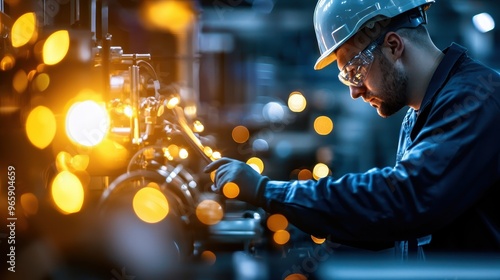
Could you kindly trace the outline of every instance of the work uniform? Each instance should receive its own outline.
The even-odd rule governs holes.
[[[329,236],[336,242],[357,247],[377,250],[394,246],[404,258],[412,249],[424,244],[425,250],[449,252],[489,251],[500,252],[500,167],[500,75],[493,70],[468,57],[464,48],[455,43],[444,51],[445,55],[433,75],[419,111],[409,108],[402,124],[395,167],[374,168],[364,173],[347,174],[340,178],[325,177],[318,180],[296,181],[268,181],[262,194],[262,205],[267,211],[282,213],[296,226],[306,232],[321,237]]]

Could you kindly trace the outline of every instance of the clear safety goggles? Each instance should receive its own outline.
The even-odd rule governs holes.
[[[340,72],[338,76],[339,80],[344,84],[348,86],[359,87],[363,86],[363,82],[364,82],[374,60],[373,52],[378,44],[378,39],[369,45],[363,50],[355,56],[349,61],[345,65]]]

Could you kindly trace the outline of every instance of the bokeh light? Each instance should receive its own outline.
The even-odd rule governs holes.
[[[143,8],[143,20],[146,26],[167,31],[176,33],[181,32],[191,23],[194,18],[191,10],[189,1],[174,1],[168,0],[166,1],[145,1]]]
[[[133,201],[133,207],[134,211],[138,218],[147,223],[157,223],[161,221],[168,215],[169,211],[169,206],[168,202],[166,198],[162,192],[156,188],[146,186],[138,191],[134,196]]]
[[[62,61],[68,52],[70,43],[69,32],[66,30],[60,30],[53,33],[46,39],[44,44],[42,53],[43,57],[43,62],[47,65],[54,65]]]
[[[275,232],[279,230],[285,230],[288,226],[288,221],[285,216],[284,216],[281,214],[274,214],[270,216],[269,216],[266,223],[269,230]]]
[[[298,180],[308,180],[313,178],[313,175],[311,171],[307,169],[303,169],[299,171],[297,177],[298,175]]]
[[[315,165],[313,169],[313,175],[314,179],[318,179],[323,178],[329,175],[330,174],[330,170],[328,166],[326,164],[322,163],[319,163]]]
[[[0,70],[7,71],[13,68],[15,64],[16,60],[15,59],[12,55],[8,54],[5,54],[0,61]]]
[[[82,102],[78,102],[74,104],[69,108],[66,119],[66,131],[69,138],[76,143],[81,144],[79,145],[90,147],[95,146],[103,141],[108,132],[110,122],[108,114],[104,105],[101,105],[93,101],[84,101]]]
[[[275,243],[279,245],[283,245],[287,243],[290,239],[290,234],[288,231],[284,230],[277,230],[273,235],[273,239]]]
[[[12,85],[14,90],[19,93],[22,93],[27,89],[28,85],[28,77],[25,71],[24,70],[20,70],[15,73],[15,74],[12,81]]]
[[[211,157],[213,153],[213,151],[211,147],[205,146],[203,149],[204,154],[208,157]]]
[[[197,120],[193,122],[193,128],[194,132],[195,132],[199,133],[204,131],[204,127],[203,123],[200,122],[202,121]]]
[[[33,85],[34,89],[41,92],[46,90],[48,87],[50,83],[50,79],[49,75],[45,73],[40,73],[42,74],[37,75],[34,81]]]
[[[18,48],[23,46],[31,42],[36,41],[37,37],[36,15],[32,12],[29,12],[22,15],[16,20],[12,26],[11,33],[11,38],[12,46]]]
[[[75,170],[82,171],[86,170],[89,164],[90,160],[90,159],[89,155],[81,154],[77,154],[71,158],[71,165]]]
[[[179,151],[179,158],[184,159],[188,158],[189,154],[187,150],[185,148],[181,148]]]
[[[77,176],[72,173],[68,171],[63,171],[57,174],[52,183],[51,188],[51,192],[52,198],[59,211],[66,214],[76,213],[80,211],[83,205],[84,199],[84,190],[81,182]]]
[[[326,240],[326,238],[318,238],[312,235],[311,234],[311,238],[314,243],[319,245],[324,243]]]
[[[208,264],[209,265],[213,265],[216,261],[216,255],[211,251],[206,250],[208,251],[203,251],[200,256],[204,263]]]
[[[207,225],[213,225],[219,223],[223,217],[223,210],[221,205],[217,202],[213,200],[207,199],[202,201],[197,205],[196,210],[196,215],[199,221]]]
[[[26,121],[26,127],[25,127],[28,139],[34,146],[40,149],[43,149],[50,145],[56,133],[56,119],[54,115],[50,109],[46,107],[42,106],[38,106],[30,112]]]
[[[285,277],[284,280],[305,280],[309,279],[304,275],[299,273],[292,273],[294,274],[290,274]]]
[[[43,62],[48,65],[54,65],[62,61],[66,55],[69,49],[69,45],[70,41],[69,34],[67,30],[60,30],[51,34],[46,40],[43,46]]]
[[[249,159],[245,162],[249,165],[260,174],[264,171],[264,164],[262,160],[260,158],[256,157],[253,157]]]
[[[314,130],[320,135],[327,135],[331,133],[334,127],[333,122],[329,117],[325,116],[320,116],[316,118],[314,122]]]
[[[233,182],[228,182],[223,186],[222,191],[225,197],[232,199],[236,198],[239,195],[240,191],[239,186]]]
[[[305,98],[302,94],[302,93],[295,91],[290,94],[288,100],[288,105],[289,109],[293,112],[301,112],[305,110],[307,103],[307,102]]]
[[[237,143],[245,143],[249,138],[249,130],[245,126],[239,125],[241,126],[236,126],[232,131],[232,139]]]
[[[173,97],[167,101],[167,107],[168,109],[172,109],[176,107],[180,102],[180,98],[176,96],[174,97]]]
[[[20,202],[24,212],[27,216],[35,215],[38,211],[39,205],[38,198],[32,193],[23,193],[20,198]]]
[[[211,159],[216,160],[221,158],[222,156],[220,152],[216,151],[215,150],[212,154]]]

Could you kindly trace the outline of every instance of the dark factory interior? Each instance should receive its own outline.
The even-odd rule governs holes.
[[[206,165],[224,156],[245,162],[259,173],[275,180],[317,180],[329,176],[333,178],[395,165],[401,123],[408,108],[384,119],[360,98],[353,100],[347,87],[339,81],[336,63],[320,71],[313,69],[320,54],[313,22],[316,0],[1,0],[0,85],[0,239],[1,279],[430,279],[500,279],[500,255],[441,254],[425,262],[392,260],[388,250],[371,250],[336,241],[328,236],[313,236],[298,228],[282,214],[272,213],[238,199],[238,185],[214,192],[214,173],[202,172]],[[500,0],[436,0],[427,11],[428,29],[431,38],[439,49],[446,49],[453,41],[469,49],[467,55],[500,72],[500,30],[494,22],[500,22]]]

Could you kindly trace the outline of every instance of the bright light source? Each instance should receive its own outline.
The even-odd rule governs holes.
[[[205,263],[209,265],[213,265],[216,261],[216,255],[211,251],[203,251],[200,256],[201,256],[201,258],[204,262]]]
[[[485,33],[490,31],[494,29],[495,27],[495,22],[491,15],[487,13],[481,13],[474,16],[473,16],[472,20],[474,25],[480,32]]]
[[[333,130],[334,124],[333,126],[333,121],[328,117],[324,116],[320,116],[316,118],[314,122],[314,130],[320,135],[328,135]]]
[[[187,150],[185,148],[181,148],[179,151],[179,158],[184,159],[188,158],[189,154]]]
[[[249,131],[247,127],[239,125],[241,126],[236,126],[232,131],[232,136],[233,140],[237,143],[245,143],[249,138]]]
[[[314,243],[319,244],[319,245],[324,243],[326,240],[326,238],[318,238],[312,235],[311,234],[311,238]]]
[[[194,132],[203,132],[204,130],[204,125],[200,122],[202,121],[196,120],[193,124],[193,128]]]
[[[223,210],[221,205],[217,202],[216,201],[207,199],[200,202],[196,208],[196,215],[200,222],[207,225],[212,225],[216,224],[221,221],[221,220],[223,216]]]
[[[110,122],[108,114],[104,105],[100,105],[93,101],[86,101],[82,102],[78,102],[72,105],[69,110],[66,119],[66,131],[69,138],[73,141],[84,146],[91,147],[101,143],[107,134],[109,128]]]
[[[21,196],[20,202],[25,214],[30,215],[34,215],[38,212],[39,204],[37,197],[32,193],[23,193]]]
[[[151,187],[144,187],[137,192],[134,196],[133,201],[133,208],[136,215],[143,221],[149,223],[157,223],[164,219],[168,215],[169,211],[169,205],[167,200],[163,193],[159,190],[155,188]]]
[[[299,92],[292,92],[289,96],[288,101],[288,105],[289,109],[293,112],[301,112],[306,108],[307,102],[304,96]]]
[[[270,102],[263,106],[263,108],[262,113],[265,119],[270,121],[273,122],[280,122],[283,120],[285,112],[284,112],[283,108],[280,103],[276,102]]]
[[[233,182],[229,182],[225,184],[222,189],[224,196],[230,199],[236,198],[239,195],[240,191],[238,185]]]
[[[142,15],[142,19],[145,24],[150,27],[177,33],[183,31],[194,20],[194,16],[188,1],[174,1],[170,0],[168,1],[147,1],[143,6]]]
[[[83,204],[84,200],[84,190],[82,184],[77,176],[68,171],[62,171],[55,177],[52,183],[51,188],[51,192],[52,198],[55,204],[62,213],[67,214],[79,212]]]
[[[56,120],[54,115],[50,109],[46,107],[42,106],[38,106],[30,112],[26,121],[26,127],[25,127],[28,139],[36,148],[42,149],[46,148],[52,141],[56,133]]]
[[[285,230],[288,226],[288,221],[285,216],[284,216],[281,214],[274,214],[270,216],[269,216],[266,223],[269,230],[273,231],[274,232],[281,230]]]
[[[259,173],[261,174],[262,173],[264,169],[264,165],[263,161],[259,158],[255,157],[253,157],[249,159],[245,162],[249,165],[255,170]]]
[[[298,180],[308,180],[313,178],[312,172],[310,170],[306,169],[303,169],[299,171],[297,177],[298,175]]]
[[[12,46],[17,48],[26,45],[27,43],[36,41],[37,34],[36,25],[36,17],[35,13],[31,12],[22,15],[15,21],[12,27],[11,32],[11,38]]]
[[[47,38],[43,46],[43,60],[45,64],[50,65],[54,65],[60,62],[66,55],[69,49],[70,40],[69,37],[69,32],[66,30],[61,30],[53,33]]]
[[[329,175],[330,171],[327,165],[323,163],[319,163],[315,165],[313,169],[313,175],[314,179],[324,178],[325,177]]]
[[[279,230],[275,232],[273,236],[273,239],[277,244],[282,245],[286,244],[290,239],[290,234],[288,231],[284,230]]]

